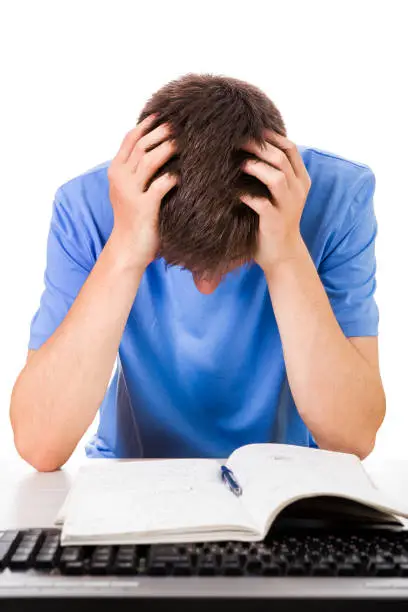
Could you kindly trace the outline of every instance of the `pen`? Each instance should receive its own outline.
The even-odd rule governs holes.
[[[223,481],[227,484],[230,489],[236,496],[240,496],[242,493],[242,489],[232,471],[225,465],[221,465],[221,474]]]

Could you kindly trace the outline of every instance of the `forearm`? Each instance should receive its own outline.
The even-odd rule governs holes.
[[[363,457],[370,452],[375,440],[375,435],[383,419],[385,402],[380,376],[362,356],[344,335],[335,317],[328,298],[306,246],[301,238],[297,244],[293,258],[276,264],[266,275],[271,299],[281,338],[288,379],[292,394],[299,413],[320,447],[328,449],[354,453]]]
[[[82,436],[93,420],[106,392],[124,328],[144,270],[129,264],[124,253],[120,251],[116,240],[111,236],[64,320],[49,339],[32,356],[16,381],[11,398],[10,415],[17,449],[25,459],[39,469],[48,470],[56,469],[68,459]]]

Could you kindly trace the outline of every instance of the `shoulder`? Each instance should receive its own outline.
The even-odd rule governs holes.
[[[298,145],[298,149],[301,155],[312,182],[305,207],[303,223],[306,231],[311,236],[319,233],[321,237],[348,222],[362,210],[374,192],[376,181],[374,172],[368,164],[351,159],[320,148],[303,145]]]
[[[311,178],[320,189],[328,189],[336,187],[340,191],[345,191],[353,188],[357,189],[367,182],[371,183],[375,181],[375,176],[373,171],[369,165],[320,148],[303,145],[297,145],[306,167]]]
[[[59,186],[56,193],[57,198],[65,200],[77,201],[78,205],[88,200],[88,204],[99,199],[108,197],[109,185],[107,175],[107,170],[112,160],[108,160],[97,165],[68,180]]]
[[[81,234],[83,239],[89,243],[96,258],[102,249],[111,232],[113,225],[113,213],[109,197],[109,184],[106,172],[112,160],[107,160],[86,170],[80,174],[68,180],[57,188],[54,199],[54,210],[53,221],[65,230],[65,235],[74,236]]]

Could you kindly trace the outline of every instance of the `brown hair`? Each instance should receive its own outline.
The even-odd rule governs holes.
[[[152,95],[139,115],[138,123],[151,113],[160,113],[150,129],[168,121],[177,144],[177,154],[171,159],[153,176],[152,180],[168,171],[179,173],[180,183],[163,197],[159,215],[159,228],[160,246],[158,256],[163,257],[167,265],[180,265],[198,275],[223,274],[230,265],[248,263],[255,254],[259,217],[252,209],[240,201],[239,196],[244,192],[271,198],[266,186],[254,177],[244,173],[240,166],[242,160],[255,156],[239,148],[251,138],[260,144],[264,141],[263,131],[266,127],[286,136],[286,129],[280,113],[271,100],[260,90],[247,82],[223,76],[190,73],[168,83]]]

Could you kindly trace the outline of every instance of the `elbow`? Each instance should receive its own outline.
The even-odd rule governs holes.
[[[19,405],[15,386],[12,393],[9,416],[13,434],[15,448],[20,457],[39,472],[49,472],[57,470],[66,462],[61,460],[61,456],[57,453],[53,451],[43,435],[37,435],[33,429],[29,427],[22,417],[23,411]]]
[[[373,450],[375,446],[376,438],[378,432],[386,416],[386,397],[385,392],[381,384],[377,394],[375,406],[372,411],[372,420],[367,428],[368,432],[367,439],[365,446],[362,450],[360,457],[360,459],[365,459]]]
[[[354,454],[358,456],[360,460],[364,460],[365,459],[370,455],[374,448],[376,439],[374,435],[374,439],[370,440],[368,440],[365,444],[361,445],[361,443],[355,451],[354,449]]]
[[[66,461],[61,461],[60,457],[47,448],[46,444],[39,443],[37,447],[34,445],[32,440],[28,440],[26,435],[24,435],[20,432],[14,432],[14,444],[19,456],[36,470],[39,472],[50,472],[58,470]]]
[[[367,417],[362,425],[358,427],[354,427],[352,432],[348,426],[347,430],[340,434],[337,430],[331,437],[322,438],[317,435],[314,436],[319,447],[323,449],[352,454],[356,455],[360,460],[364,460],[371,454],[375,447],[377,433],[384,420],[386,412],[386,402],[385,395],[382,388],[376,399],[375,405],[371,405],[367,413]]]
[[[364,437],[364,440],[360,435],[358,440],[336,440],[336,442],[330,442],[326,440],[316,440],[320,449],[356,455],[361,460],[365,459],[373,450],[375,446],[375,434],[374,437]]]
[[[365,428],[362,428],[358,435],[358,438],[349,451],[358,456],[362,460],[366,459],[371,454],[375,447],[377,433],[383,422],[386,414],[386,398],[382,386],[376,399],[375,404],[369,412],[370,418]]]

